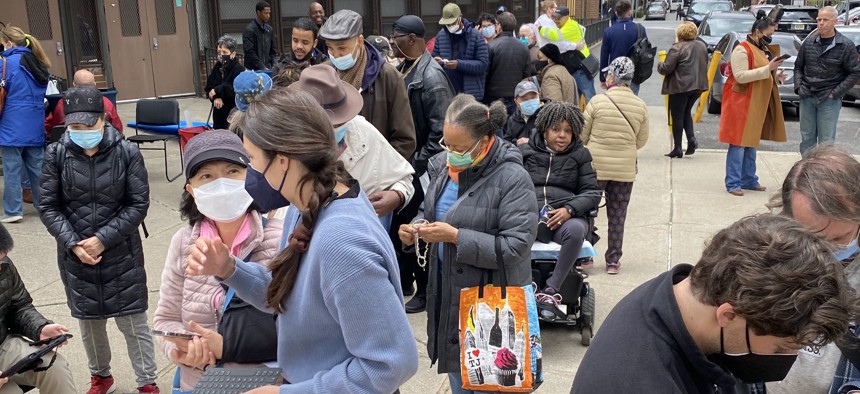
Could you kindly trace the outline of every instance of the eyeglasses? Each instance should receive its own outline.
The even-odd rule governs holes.
[[[399,35],[393,35],[389,36],[389,41],[393,41],[394,40],[402,37],[406,37],[410,35],[411,34],[403,34]]]
[[[440,146],[445,150],[450,153],[451,153],[460,157],[463,157],[471,153],[479,144],[481,142],[480,139],[477,141],[475,143],[471,148],[464,152],[460,152],[453,150],[446,145],[444,139],[445,138],[443,138],[439,140],[439,142]]]

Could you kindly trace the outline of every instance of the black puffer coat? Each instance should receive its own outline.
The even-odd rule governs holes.
[[[552,153],[547,147],[544,135],[536,131],[531,136],[528,144],[524,144],[519,146],[522,153],[524,166],[531,178],[534,185],[539,208],[549,204],[555,209],[566,207],[572,212],[572,217],[587,218],[590,211],[597,209],[601,196],[601,192],[598,186],[596,174],[592,166],[592,158],[590,153],[583,145],[580,139],[575,134],[572,142],[564,152]]]
[[[518,106],[517,107],[513,114],[510,115],[504,127],[504,139],[513,144],[516,145],[517,140],[521,138],[529,138],[535,127],[535,123],[538,115],[543,108],[543,106],[551,101],[543,98],[541,101],[542,105],[538,108],[534,114],[526,119]]]
[[[25,336],[35,341],[39,340],[40,333],[43,327],[51,322],[39,313],[32,304],[32,298],[26,289],[16,268],[7,257],[0,261],[0,343],[3,343],[10,334],[17,334]]]
[[[142,155],[136,145],[127,141],[111,125],[106,125],[103,138],[95,155],[91,157],[86,156],[81,148],[72,142],[67,132],[59,142],[50,145],[44,158],[41,182],[40,216],[51,235],[57,239],[58,262],[72,316],[79,319],[102,319],[144,312],[148,306],[143,250],[138,228],[146,216],[149,206],[149,193],[148,178]],[[105,247],[100,263],[93,266],[81,263],[72,250],[76,243],[95,235]]]

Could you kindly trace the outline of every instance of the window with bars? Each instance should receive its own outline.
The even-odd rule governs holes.
[[[142,34],[139,4],[139,0],[119,0],[119,9],[120,13],[122,36],[141,36]]]
[[[169,35],[176,34],[176,24],[175,17],[174,0],[155,0],[156,10],[156,15],[158,34],[161,35]]]
[[[27,16],[30,29],[29,34],[30,34],[40,40],[48,40],[53,38],[50,14],[47,0],[27,0],[26,3]]]

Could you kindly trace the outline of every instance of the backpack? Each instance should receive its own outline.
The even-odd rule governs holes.
[[[637,23],[637,39],[628,52],[628,56],[632,61],[634,65],[634,76],[632,82],[636,84],[640,84],[650,78],[653,72],[654,61],[656,56],[657,48],[652,46],[647,36],[643,36],[642,31],[643,27]]]

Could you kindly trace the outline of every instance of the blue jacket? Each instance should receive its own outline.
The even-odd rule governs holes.
[[[45,79],[44,83],[37,82],[37,77],[22,64],[22,58],[26,53],[33,57],[31,49],[21,47],[14,47],[2,52],[1,56],[6,59],[6,86],[7,94],[3,111],[0,115],[0,146],[21,147],[45,147],[45,134],[44,130],[45,112],[44,101],[47,85],[47,80],[43,75],[40,79]]]
[[[444,69],[449,73],[460,73],[464,80],[464,93],[474,96],[476,100],[482,100],[484,96],[486,74],[489,66],[489,57],[488,46],[479,32],[473,28],[472,23],[464,20],[464,32],[467,42],[465,58],[460,59],[454,58],[451,35],[445,27],[437,33],[435,46],[432,55],[451,60],[458,60],[457,70]]]
[[[611,61],[618,57],[627,56],[630,50],[638,38],[638,25],[629,18],[624,18],[615,23],[604,31],[601,48],[600,65],[601,70],[607,67]],[[600,81],[605,83],[605,72],[600,71]],[[643,37],[647,37],[644,26],[642,28]]]

